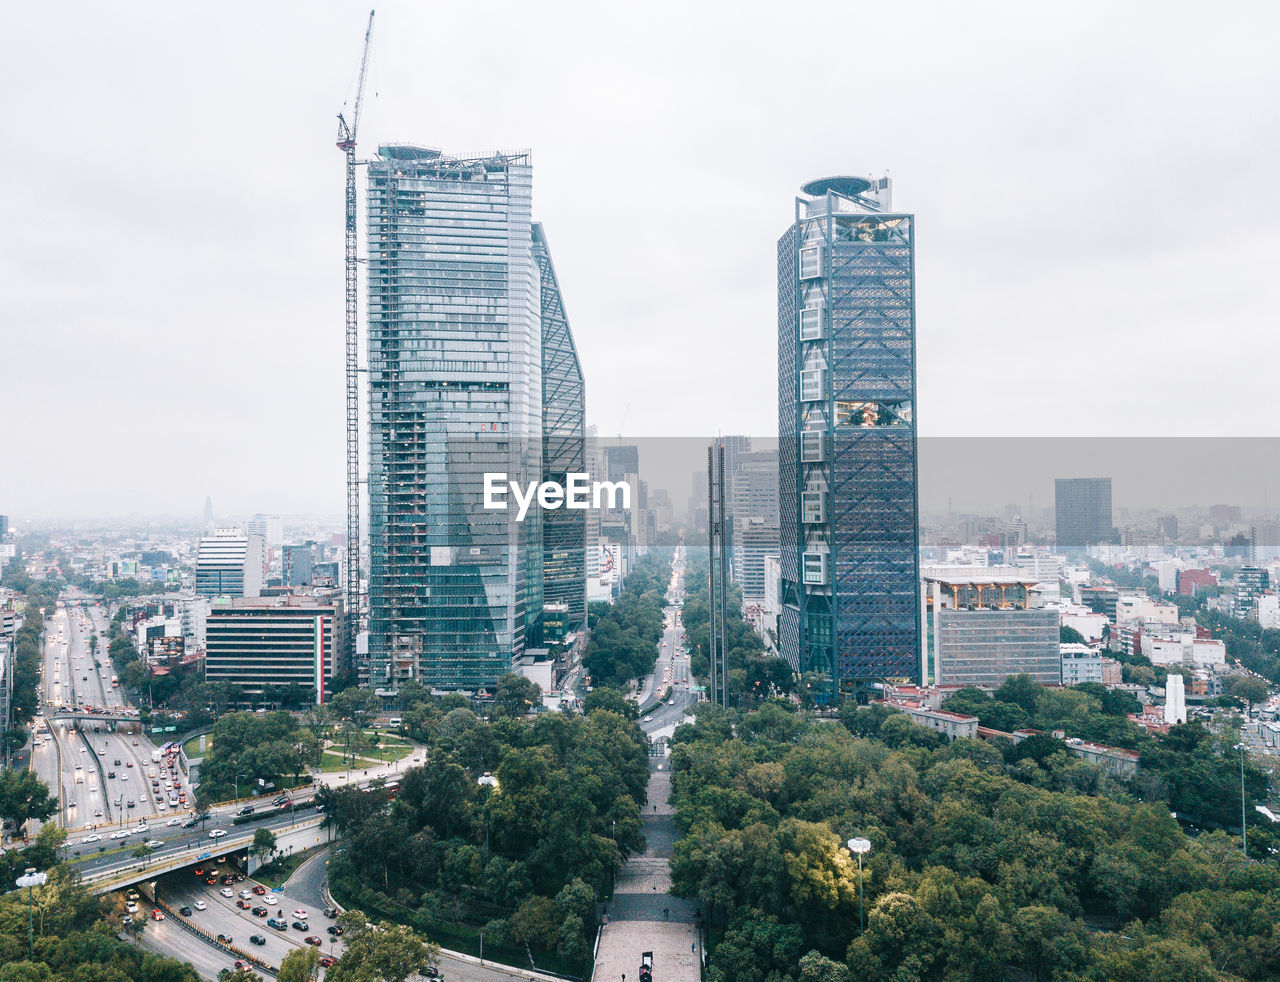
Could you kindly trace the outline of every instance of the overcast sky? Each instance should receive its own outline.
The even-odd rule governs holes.
[[[799,183],[836,172],[893,176],[896,209],[917,213],[919,421],[922,435],[1276,435],[1280,219],[1277,173],[1280,4],[774,3],[422,2],[379,2],[361,148],[402,140],[460,152],[529,147],[533,152],[535,218],[545,224],[588,383],[588,417],[603,433],[657,436],[776,432],[776,240],[789,224]],[[220,513],[342,511],[342,178],[334,116],[352,94],[368,5],[351,3],[85,3],[10,3],[3,14],[0,283],[0,511],[15,516],[199,512],[208,493]]]

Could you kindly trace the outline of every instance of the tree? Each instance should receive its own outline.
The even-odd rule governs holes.
[[[0,818],[11,820],[19,828],[30,819],[46,820],[58,809],[58,802],[50,793],[48,787],[32,771],[7,769],[0,772]]]
[[[320,953],[318,948],[309,945],[294,949],[285,956],[276,975],[277,982],[315,982],[319,976],[319,967]]]
[[[439,946],[421,939],[409,927],[383,922],[372,929],[363,914],[356,910],[349,910],[338,920],[344,929],[346,948],[340,960],[326,972],[327,982],[405,982],[411,975],[424,973],[426,969],[436,967],[439,955]]]
[[[541,689],[535,682],[511,672],[499,678],[496,685],[493,712],[496,717],[525,715],[537,706],[541,705]]]
[[[261,862],[269,862],[271,856],[277,848],[277,837],[273,831],[264,827],[259,827],[255,830],[251,849]]]
[[[1060,625],[1060,644],[1086,644],[1084,636],[1078,631],[1068,625]]]
[[[588,715],[597,710],[604,710],[614,712],[630,720],[639,720],[639,707],[634,701],[626,698],[622,693],[615,689],[607,687],[596,687],[592,692],[588,693],[584,701],[584,713]]]
[[[1224,687],[1226,694],[1246,703],[1250,713],[1255,704],[1264,702],[1270,697],[1270,688],[1264,680],[1251,675],[1244,676],[1233,676],[1228,678]]]

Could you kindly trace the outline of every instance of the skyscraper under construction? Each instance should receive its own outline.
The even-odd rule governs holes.
[[[515,512],[483,508],[484,473],[501,473],[523,485],[543,479],[544,466],[561,472],[582,470],[582,378],[545,238],[531,219],[532,169],[527,153],[454,158],[419,146],[383,146],[368,168],[370,466],[369,653],[361,674],[374,688],[389,694],[408,678],[442,689],[489,689],[517,655],[539,641],[544,598],[549,585],[558,599],[584,593],[582,522],[552,525],[556,559],[544,574],[543,514],[535,507],[519,522]]]

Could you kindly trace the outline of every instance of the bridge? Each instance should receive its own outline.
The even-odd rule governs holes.
[[[82,710],[64,709],[45,714],[43,718],[49,721],[94,722],[108,722],[141,724],[138,715],[129,715],[122,713],[92,713]]]
[[[79,863],[81,881],[94,893],[103,894],[137,884],[197,863],[249,849],[252,845],[255,826],[247,826],[247,831],[235,831],[217,839],[209,839],[206,834],[158,849],[144,860],[131,855],[136,842],[123,847],[119,853],[91,856]],[[327,833],[321,830],[322,815],[300,820],[292,824],[274,828],[278,848],[287,848],[291,845],[297,850],[317,844]]]

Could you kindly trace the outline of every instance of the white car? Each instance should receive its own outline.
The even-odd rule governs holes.
[[[133,831],[137,833],[149,832],[149,827],[145,821],[140,821],[134,829]]]
[[[125,910],[131,914],[138,912],[138,904],[133,901],[128,901],[125,905]]]
[[[206,909],[207,905],[205,901],[201,900],[197,900],[192,904],[196,910],[202,911]]]
[[[127,838],[131,833],[127,830],[121,830],[111,833],[110,838],[113,840],[117,840]]]
[[[222,897],[230,899],[234,896],[233,891],[228,887],[223,887],[219,892]]]
[[[268,905],[276,905],[278,902],[278,898],[273,894],[267,894],[262,898],[264,903]]]
[[[146,844],[149,848],[157,849],[164,845],[163,840],[153,839],[147,841]]]
[[[242,899],[247,900],[251,899],[253,895],[251,891],[247,889],[243,889],[239,891],[238,896]]]
[[[220,838],[226,836],[227,832],[224,830],[218,829],[214,829],[209,832],[209,838],[214,839]]]
[[[308,912],[304,909],[298,909],[293,911],[293,916],[300,920],[306,920],[308,917]]]
[[[82,841],[85,843],[89,843],[101,841],[103,837],[101,834],[95,833],[85,837]]]
[[[181,820],[177,818],[172,818],[165,824],[170,827],[175,827],[181,825]]]

